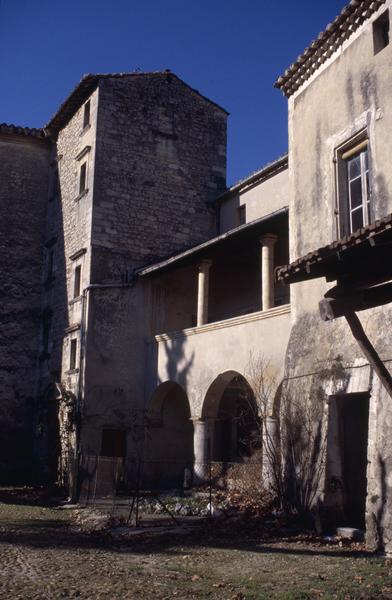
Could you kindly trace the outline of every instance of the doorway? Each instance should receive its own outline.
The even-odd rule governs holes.
[[[329,423],[327,472],[329,469],[328,479],[339,481],[340,492],[339,497],[339,502],[344,523],[339,524],[365,529],[365,520],[367,485],[367,461],[369,410],[369,393],[353,393],[334,396],[331,400]]]

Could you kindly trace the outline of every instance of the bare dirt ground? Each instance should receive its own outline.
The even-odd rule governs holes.
[[[281,599],[285,600],[326,599],[392,599],[392,564],[389,560],[367,554],[361,545],[345,546],[325,543],[309,535],[286,536],[268,533],[253,519],[242,523],[226,521],[201,525],[182,535],[172,533],[156,536],[149,534],[126,542],[114,541],[105,534],[86,535],[74,528],[73,510],[62,510],[54,506],[44,506],[41,498],[25,494],[14,495],[0,492],[0,598],[10,600],[54,600],[64,598],[95,599],[193,599],[230,600]]]

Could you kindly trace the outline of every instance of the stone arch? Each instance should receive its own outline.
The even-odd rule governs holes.
[[[251,456],[257,449],[261,448],[261,422],[259,417],[257,404],[251,386],[245,377],[236,371],[231,370],[220,374],[213,382],[207,390],[202,409],[202,419],[209,422],[209,458],[214,461],[225,462],[237,462]]]
[[[277,387],[273,398],[268,416],[277,420],[281,419],[280,418],[280,414],[282,399],[285,380],[281,380]]]
[[[189,401],[185,391],[180,385],[172,381],[166,381],[159,385],[152,395],[147,413],[147,418],[144,459],[144,482],[148,487],[161,488],[182,487],[184,479],[184,472],[186,468],[191,469],[193,461],[193,426],[191,418]]]

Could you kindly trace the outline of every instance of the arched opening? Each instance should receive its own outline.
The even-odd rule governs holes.
[[[177,383],[168,381],[160,385],[152,396],[147,417],[143,477],[143,484],[153,488],[161,488],[182,487],[184,480],[184,472],[186,468],[191,469],[193,462],[193,430],[188,399],[184,390]]]
[[[253,455],[256,451],[261,449],[262,442],[261,423],[256,402],[252,389],[244,377],[235,371],[228,371],[218,376],[207,392],[203,407],[202,417],[210,422],[209,456],[210,460],[222,462],[241,462]]]

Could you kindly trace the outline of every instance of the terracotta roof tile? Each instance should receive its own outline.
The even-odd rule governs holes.
[[[276,81],[274,86],[282,90],[284,94],[288,97],[301,87],[301,86],[338,48],[347,39],[374,13],[385,3],[385,0],[352,0],[349,4],[343,8],[342,12],[337,16],[333,22],[329,24],[297,59]]]
[[[19,126],[12,124],[1,123],[0,126],[0,133],[2,134],[15,135],[19,135],[27,137],[32,137],[41,139],[45,139],[45,133],[43,129],[39,128],[31,128]]]
[[[374,222],[367,226],[359,229],[348,235],[327,245],[313,251],[299,258],[288,265],[277,267],[275,270],[276,279],[289,283],[292,278],[296,275],[296,281],[301,279],[297,277],[302,272],[306,272],[311,265],[329,258],[339,253],[362,243],[379,234],[392,229],[392,213],[387,216]]]

